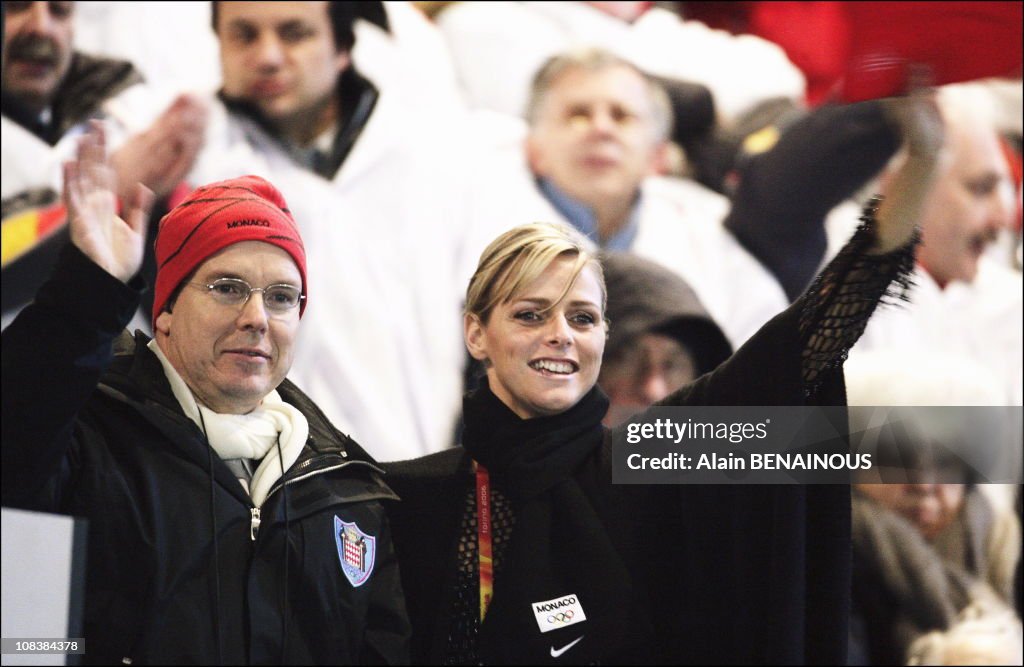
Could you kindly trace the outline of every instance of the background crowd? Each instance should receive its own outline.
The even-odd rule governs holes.
[[[605,424],[613,426],[718,365],[800,295],[853,234],[870,194],[885,194],[902,163],[898,110],[887,98],[850,102],[843,92],[844,60],[854,38],[844,3],[558,2],[366,2],[296,3],[4,2],[2,114],[2,323],[5,328],[34,297],[69,238],[61,169],[92,119],[103,119],[119,184],[144,183],[156,196],[149,229],[200,185],[254,173],[280,189],[302,234],[311,296],[289,378],[377,461],[396,461],[441,451],[461,442],[462,395],[483,376],[463,345],[463,301],[479,256],[491,239],[517,225],[537,221],[564,222],[582,233],[604,261],[610,331],[599,382],[611,401]],[[910,302],[878,310],[851,354],[846,374],[851,405],[1021,405],[1024,398],[1024,291],[1021,274],[1022,83],[1017,72],[938,88],[946,142],[924,210]],[[926,460],[912,484],[853,487],[854,584],[850,660],[860,664],[956,664],[975,659],[1021,665],[1020,500],[1018,489],[977,483],[938,484]],[[151,334],[151,292],[132,324]],[[150,249],[141,268],[151,285],[158,266]]]

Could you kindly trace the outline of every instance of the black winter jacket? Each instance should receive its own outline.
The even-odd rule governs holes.
[[[309,420],[309,438],[299,458],[269,493],[256,523],[253,503],[224,462],[212,451],[198,427],[184,415],[170,389],[159,360],[145,347],[146,336],[122,337],[113,356],[112,341],[137,308],[138,292],[107,274],[71,245],[37,298],[2,335],[3,393],[3,504],[88,518],[89,522],[84,634],[88,663],[228,663],[405,663],[409,629],[390,532],[381,501],[396,499],[365,452],[329,423],[312,401],[286,380],[278,389],[283,399],[298,408]],[[342,521],[363,533],[362,569],[371,573],[364,581],[343,571]]]
[[[847,485],[613,485],[611,431],[572,432],[556,421],[561,415],[538,418],[534,429],[505,407],[471,397],[464,405],[468,450],[460,448],[409,461],[388,463],[389,479],[404,500],[391,514],[413,629],[412,660],[436,665],[448,657],[468,665],[484,657],[489,664],[840,664],[845,660],[850,597],[850,497]],[[874,203],[865,214],[865,223],[801,298],[773,319],[719,367],[657,403],[661,406],[846,405],[842,364],[880,299],[900,294],[913,264],[914,241],[887,255],[868,254],[874,240]],[[522,459],[504,458],[520,469],[505,488],[496,473],[488,498],[509,497],[508,511],[490,517],[494,548],[494,589],[487,615],[479,624],[479,565],[461,560],[481,523],[470,452],[490,453],[487,443],[530,449]],[[563,593],[584,608],[583,593],[562,583],[588,585],[602,597],[579,621],[552,628],[530,618]],[[557,489],[538,494],[528,488],[517,506],[514,493],[532,482],[522,471],[540,476],[540,463],[566,470]],[[518,593],[542,578],[552,597],[534,597],[523,605]],[[506,566],[516,579],[500,573],[498,543],[506,542]],[[503,596],[519,606],[511,613],[497,614]],[[583,519],[576,526],[558,516],[563,507]],[[593,443],[592,449],[577,463],[578,442]],[[590,583],[601,580],[628,584],[601,588]],[[843,416],[834,428],[847,433]],[[525,549],[513,549],[526,533]],[[553,424],[547,441],[542,430]],[[590,400],[585,396],[570,411]]]
[[[612,431],[604,430],[604,441],[574,475],[600,522],[595,528],[607,533],[628,571],[634,598],[621,602],[629,611],[621,642],[597,660],[602,664],[837,664],[844,659],[849,599],[849,487],[842,485],[612,485]],[[440,664],[445,658],[457,620],[452,616],[459,584],[455,555],[465,522],[466,494],[476,495],[470,455],[461,447],[409,461],[385,463],[389,480],[404,501],[390,510],[413,631],[412,654],[414,663]],[[717,370],[665,399],[661,405],[800,405],[804,400],[800,369],[799,304],[779,315]],[[536,664],[588,664],[595,656],[567,649],[576,637],[592,634],[586,622],[545,634],[518,635],[509,627],[491,635],[503,638],[503,646],[481,646],[479,650],[506,656],[526,644],[549,639],[551,659],[542,654],[530,660]],[[830,372],[814,402],[822,405],[845,404],[843,374]],[[495,600],[501,594],[496,575]]]

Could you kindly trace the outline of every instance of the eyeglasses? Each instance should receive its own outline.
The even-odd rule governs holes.
[[[195,286],[206,288],[215,301],[223,305],[232,306],[240,306],[246,304],[253,292],[261,292],[266,310],[276,314],[283,314],[295,308],[300,302],[306,298],[301,292],[300,288],[286,284],[276,284],[267,286],[263,288],[254,288],[244,280],[233,278],[220,278],[210,283],[188,283]]]

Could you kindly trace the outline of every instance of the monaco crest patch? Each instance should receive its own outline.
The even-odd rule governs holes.
[[[355,522],[345,522],[335,515],[334,520],[334,530],[340,564],[344,574],[354,588],[364,584],[371,576],[375,562],[376,550],[376,538],[362,531]]]

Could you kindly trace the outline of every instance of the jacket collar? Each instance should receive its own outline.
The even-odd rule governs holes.
[[[209,464],[209,455],[203,434],[193,421],[185,415],[173,393],[159,360],[147,347],[150,338],[139,330],[133,336],[125,330],[114,342],[114,363],[101,382],[101,390],[132,407],[176,444],[183,455],[205,469]],[[333,467],[348,461],[358,461],[380,471],[357,445],[331,425],[320,409],[290,381],[285,380],[277,389],[283,400],[299,409],[308,418],[309,436],[302,453],[285,477],[285,482],[297,475],[307,475],[321,468]],[[248,498],[225,464],[215,455],[214,476],[218,482],[248,502]],[[394,494],[375,477],[385,496]]]
[[[588,206],[562,190],[549,179],[538,177],[536,181],[538,189],[551,205],[582,234],[604,250],[626,252],[631,250],[638,232],[642,199],[642,190],[637,191],[625,224],[610,237],[602,241],[599,235],[598,222],[595,212]]]
[[[339,75],[336,90],[340,114],[330,151],[314,160],[311,170],[327,180],[334,179],[368,123],[379,97],[379,90],[352,66]],[[306,153],[307,150],[288,145],[275,131],[272,124],[262,113],[256,105],[244,100],[227,97],[222,90],[216,94],[230,113],[249,120],[285,152],[295,157]]]
[[[48,122],[43,122],[38,115],[31,112],[10,95],[1,96],[0,105],[4,114],[44,141],[53,146],[74,126],[95,114],[103,103],[129,87],[142,82],[142,75],[131,63],[121,60],[91,56],[75,51],[67,73],[55,93]]]

